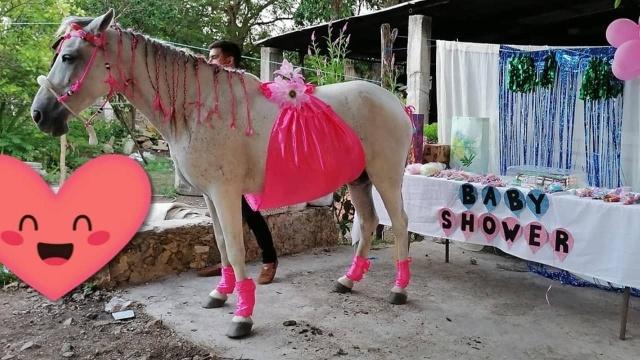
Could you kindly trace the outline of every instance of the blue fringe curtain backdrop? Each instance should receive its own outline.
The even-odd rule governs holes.
[[[608,64],[613,55],[614,48],[559,49],[536,51],[525,51],[506,46],[500,46],[500,104],[499,115],[500,171],[505,174],[509,166],[533,165],[572,170],[575,166],[572,154],[576,107],[580,85],[592,59],[602,57]],[[608,99],[584,99],[584,113],[586,172],[591,186],[620,186],[620,167],[622,100],[620,93],[617,97]],[[529,65],[532,60],[535,79],[531,80]],[[517,76],[517,81],[510,81],[510,76]]]
[[[505,174],[509,166],[532,165],[567,169],[572,167],[572,148],[574,119],[578,85],[578,61],[569,53],[562,50],[522,51],[506,46],[501,46],[500,57],[500,109],[499,113],[500,135],[500,163],[501,173]],[[545,64],[549,55],[554,56],[557,64],[555,82],[546,86],[533,86],[530,92],[514,92],[508,87],[510,64],[512,59],[526,56],[532,58],[535,73],[539,78],[545,69]]]
[[[584,101],[584,119],[586,170],[588,181],[592,186],[612,188],[622,186],[621,171],[621,160],[623,105],[623,83],[615,78],[611,71],[611,63],[614,52],[614,48],[605,48],[592,51],[594,56],[590,59],[583,59],[580,63],[580,71],[583,79],[579,98]]]

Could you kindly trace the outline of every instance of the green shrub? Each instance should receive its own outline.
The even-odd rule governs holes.
[[[17,281],[17,280],[16,276],[7,270],[4,266],[4,265],[0,264],[0,288],[5,286],[6,285],[11,283]]]
[[[41,163],[47,173],[46,180],[52,182],[57,182],[59,176],[60,140],[40,131],[28,116],[22,115],[13,116],[0,110],[0,154],[10,155],[23,161]],[[98,145],[89,145],[87,132],[81,121],[73,120],[68,121],[69,129],[67,136],[68,144],[66,162],[69,173],[89,160],[102,154],[104,145],[113,137],[114,141],[113,148],[116,153],[121,153],[123,144],[128,133],[118,121],[96,121],[94,125],[98,139]]]
[[[23,161],[40,162],[47,171],[53,166],[57,166],[59,155],[59,140],[51,137],[38,130],[34,123],[28,116],[23,115],[15,115],[4,112],[0,108],[0,154],[12,156]]]
[[[423,132],[425,137],[427,138],[427,141],[435,143],[439,142],[438,141],[438,134],[437,123],[431,123],[433,124],[426,125]]]
[[[326,49],[326,56],[323,55],[321,44],[315,40],[315,31],[312,35],[308,54],[305,60],[305,65],[314,70],[308,71],[306,77],[310,82],[320,86],[337,83],[345,81],[344,75],[346,63],[347,50],[351,36],[346,34],[347,24],[340,31],[337,38],[333,39],[333,29],[331,23],[328,26],[328,36],[323,37]]]

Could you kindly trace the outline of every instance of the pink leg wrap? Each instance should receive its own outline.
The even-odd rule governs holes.
[[[397,269],[395,285],[398,287],[403,289],[407,287],[410,281],[411,276],[410,272],[410,268],[411,258],[406,258],[405,260],[397,261]]]
[[[363,276],[369,269],[371,265],[370,261],[363,257],[359,256],[355,256],[351,265],[346,275],[347,278],[353,281],[358,281],[362,280]]]
[[[221,294],[227,295],[233,293],[236,283],[235,274],[233,269],[230,265],[226,267],[222,267],[221,272],[221,278],[216,288],[217,291]]]
[[[237,300],[237,304],[235,314],[237,316],[246,317],[250,317],[253,312],[255,304],[255,294],[256,286],[254,282],[250,277],[246,279],[236,283]]]

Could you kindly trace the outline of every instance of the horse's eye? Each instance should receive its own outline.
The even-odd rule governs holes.
[[[62,55],[62,62],[67,63],[72,63],[74,61],[75,57],[69,54],[66,54]]]

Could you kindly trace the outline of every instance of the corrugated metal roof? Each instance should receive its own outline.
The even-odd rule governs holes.
[[[403,61],[406,56],[406,40],[409,15],[421,14],[431,16],[433,21],[432,38],[437,39],[498,43],[542,45],[606,45],[605,30],[608,24],[616,18],[625,17],[637,19],[640,14],[640,0],[623,1],[622,8],[613,9],[613,0],[418,0],[407,2],[375,12],[333,21],[333,32],[336,33],[348,22],[348,33],[352,36],[349,49],[351,58],[366,58],[377,59],[380,55],[380,25],[389,22],[392,28],[398,28],[400,34],[394,45],[397,61]],[[313,32],[320,38],[327,35],[328,22],[303,28],[261,40],[258,45],[306,53]]]

